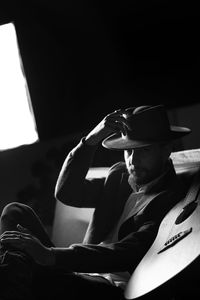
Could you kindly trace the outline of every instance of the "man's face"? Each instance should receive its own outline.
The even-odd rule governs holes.
[[[140,185],[145,184],[149,182],[159,176],[162,172],[164,168],[166,162],[169,156],[169,152],[167,151],[166,150],[166,145],[155,144],[153,145],[140,148],[125,150],[124,152],[124,156],[127,169],[129,173],[129,174],[133,174],[136,184]]]

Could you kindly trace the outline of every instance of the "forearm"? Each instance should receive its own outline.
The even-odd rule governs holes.
[[[96,244],[74,244],[67,248],[52,248],[52,254],[53,258],[52,261],[56,267],[65,269],[66,271],[77,272],[97,272],[101,273],[112,272],[118,272],[127,271],[132,272],[133,270],[145,254],[153,242],[156,236],[158,228],[158,223],[154,221],[148,221],[142,225],[138,231],[131,233],[121,240],[115,243],[105,244],[103,243],[95,245]]]
[[[131,241],[120,242],[112,244],[106,245],[95,245],[91,244],[83,245],[74,245],[68,248],[52,248],[52,255],[54,255],[52,262],[55,267],[63,269],[69,272],[106,273],[115,272],[132,271],[136,266],[142,258],[148,249],[150,244],[141,244],[137,238]]]
[[[62,202],[69,204],[74,203],[74,199],[78,200],[81,193],[88,170],[92,163],[96,148],[95,146],[91,146],[86,144],[83,138],[78,145],[70,152],[65,160],[61,170],[56,184],[55,191],[55,197]]]
[[[68,272],[100,272],[98,273],[107,272],[122,271],[126,271],[128,266],[131,263],[128,261],[126,262],[124,258],[127,257],[127,254],[124,255],[121,251],[118,251],[108,247],[97,245],[91,245],[73,245],[73,247],[65,248],[51,248],[51,253],[49,256],[47,264],[54,267],[62,269]]]

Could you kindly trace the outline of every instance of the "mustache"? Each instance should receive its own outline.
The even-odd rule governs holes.
[[[144,171],[145,169],[143,167],[139,166],[135,166],[131,165],[132,166],[128,166],[128,170],[130,174],[134,174],[134,172],[140,171]]]

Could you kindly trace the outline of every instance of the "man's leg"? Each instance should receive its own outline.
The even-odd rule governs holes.
[[[16,202],[12,202],[4,207],[0,219],[0,236],[3,232],[11,230],[18,230],[17,228],[17,224],[19,224],[24,227],[26,228],[35,236],[47,247],[54,246],[49,237],[41,221],[37,215],[32,208],[24,204],[23,204]]]
[[[53,270],[49,270],[49,272],[41,273],[35,277],[35,281],[33,287],[33,293],[37,300],[42,300],[46,299],[50,300],[61,299],[78,300],[82,299],[93,300],[103,300],[105,299],[124,300],[124,294],[122,289],[118,287],[113,286],[105,279],[97,276],[93,276],[73,273],[67,273],[57,272]]]
[[[37,266],[34,270],[34,275],[32,279],[31,290],[37,300],[41,300],[48,299],[48,300],[63,299],[63,295],[67,299],[80,299],[84,298],[88,300],[94,300],[107,298],[110,299],[120,300],[124,299],[123,295],[123,291],[119,288],[113,286],[105,279],[98,277],[85,276],[72,273],[66,273],[62,270],[58,270],[53,267],[49,267]],[[26,205],[14,202],[5,206],[0,219],[0,234],[8,230],[17,230],[17,223],[28,229],[46,246],[53,246],[53,245],[39,218],[33,210],[33,209]]]
[[[41,266],[35,263],[27,254],[22,251],[6,245],[2,247],[0,246],[0,276],[1,282],[3,279],[3,285],[1,289],[1,295],[7,299],[32,299],[32,285],[34,277],[35,272],[40,270]],[[32,208],[26,205],[17,202],[13,202],[5,206],[2,212],[0,219],[0,234],[6,231],[18,230],[17,223],[26,228],[35,236],[46,246],[54,246],[50,239],[41,221]]]

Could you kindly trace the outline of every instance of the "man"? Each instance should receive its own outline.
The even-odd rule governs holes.
[[[170,126],[165,108],[161,105],[156,106],[143,106],[135,108],[121,109],[107,115],[67,156],[60,173],[55,190],[55,195],[57,199],[66,204],[78,207],[91,207],[95,208],[93,216],[82,244],[77,244],[64,248],[58,248],[54,246],[45,232],[40,221],[30,207],[17,203],[12,203],[6,206],[1,217],[1,232],[0,240],[3,247],[14,247],[28,254],[34,261],[40,270],[35,277],[34,287],[42,286],[43,288],[38,295],[46,294],[49,287],[48,298],[60,295],[64,292],[70,297],[76,299],[81,296],[93,299],[106,297],[112,299],[123,299],[124,290],[132,272],[151,245],[155,238],[161,221],[165,215],[183,196],[170,156],[173,148],[173,140],[183,137],[191,131],[187,128]],[[120,162],[111,167],[107,179],[85,179],[98,146],[101,142],[107,149],[124,151],[125,162]],[[69,227],[62,230],[70,230]]]

